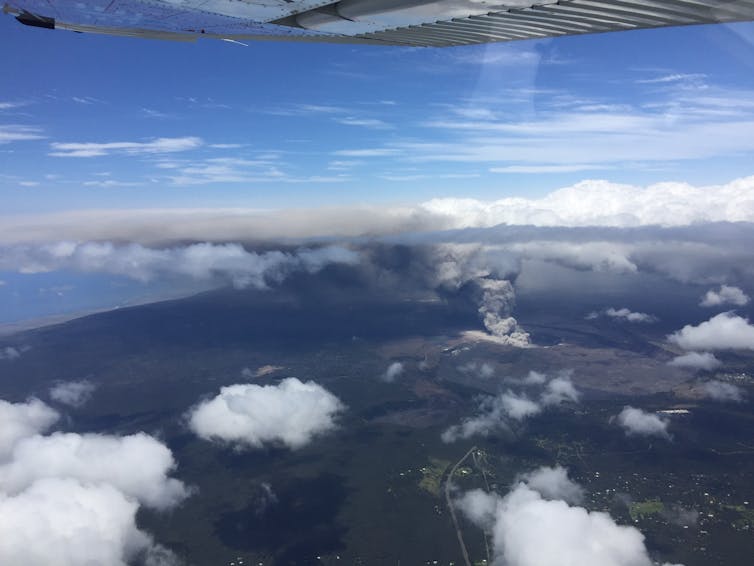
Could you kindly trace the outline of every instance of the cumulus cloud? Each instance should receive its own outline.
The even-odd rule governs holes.
[[[589,320],[597,319],[601,316],[605,316],[609,318],[626,321],[634,323],[650,323],[658,321],[655,316],[645,313],[632,311],[627,308],[620,308],[618,309],[611,307],[600,312],[596,311],[589,313],[586,318]]]
[[[460,424],[451,426],[442,433],[441,437],[444,442],[450,443],[462,438],[468,438],[478,435],[484,436],[500,430],[508,430],[514,422],[520,422],[542,412],[544,408],[568,402],[578,402],[580,395],[572,383],[568,372],[561,372],[561,374],[547,382],[538,399],[533,399],[525,393],[517,393],[509,389],[496,396],[487,396],[480,399],[477,411],[477,415],[464,419]],[[540,385],[544,383],[539,377],[543,375],[536,372],[532,372],[523,379],[517,382],[524,385]]]
[[[729,312],[719,314],[696,326],[686,325],[680,330],[668,336],[668,340],[686,350],[728,350],[743,349],[754,350],[754,327],[746,319]]]
[[[547,375],[543,373],[532,370],[523,378],[522,383],[529,385],[541,385],[545,383],[547,379]]]
[[[725,285],[721,285],[717,290],[711,289],[701,298],[700,306],[707,307],[714,307],[724,305],[744,306],[749,303],[750,298],[739,287]]]
[[[330,263],[356,264],[359,259],[358,254],[345,248],[334,246],[298,250],[292,253],[275,250],[261,253],[246,250],[242,245],[233,243],[219,244],[202,243],[170,248],[151,248],[136,244],[119,245],[109,242],[88,242],[80,243],[63,241],[51,244],[10,246],[0,250],[0,268],[25,273],[36,273],[60,270],[75,270],[85,272],[100,272],[121,275],[146,282],[157,277],[183,276],[199,280],[226,279],[238,288],[251,287],[264,288],[273,283],[278,283],[295,271],[317,272]]]
[[[0,400],[0,564],[15,564],[73,566],[92,563],[122,566],[138,561],[146,566],[170,566],[178,563],[173,553],[154,542],[150,536],[137,527],[136,516],[141,503],[161,510],[173,507],[189,494],[183,483],[167,476],[176,467],[170,449],[145,433],[121,437],[97,434],[54,433],[48,436],[41,435],[58,419],[58,414],[39,400],[33,399],[25,403],[13,404]]]
[[[73,407],[82,407],[91,397],[97,386],[90,381],[84,380],[79,381],[61,382],[52,387],[49,392],[50,398],[63,404]]]
[[[281,444],[292,449],[299,448],[311,442],[313,438],[335,429],[335,416],[344,409],[343,404],[327,390],[312,381],[302,382],[296,378],[286,378],[277,385],[260,386],[251,384],[240,384],[223,387],[217,396],[196,406],[189,414],[189,425],[192,431],[203,439],[228,443],[240,447],[259,448],[268,444]]]
[[[701,353],[692,351],[682,355],[677,356],[670,361],[667,365],[678,367],[711,371],[721,366],[723,364],[712,353],[706,352]]]
[[[582,507],[572,506],[560,499],[548,499],[530,484],[520,482],[503,497],[478,490],[467,492],[457,501],[457,505],[470,520],[491,534],[493,546],[493,564],[511,566],[539,566],[545,564],[577,564],[581,566],[655,566],[645,547],[643,535],[634,527],[618,525],[609,514],[602,512],[591,512]],[[550,472],[548,476],[562,479],[560,472]]]
[[[442,433],[441,437],[444,442],[449,443],[462,438],[468,438],[478,435],[485,436],[495,431],[509,429],[511,420],[520,420],[541,412],[541,406],[524,395],[518,395],[509,390],[494,397],[485,397],[479,402],[478,415],[464,419],[459,425],[452,425]]]
[[[670,435],[668,432],[668,420],[664,419],[653,413],[649,413],[637,408],[627,406],[617,415],[617,421],[620,426],[623,427],[627,435],[656,436],[670,440]]]
[[[21,351],[14,347],[8,346],[6,347],[0,348],[0,360],[15,360],[21,356]]]
[[[384,373],[380,376],[382,380],[388,383],[392,383],[393,382],[404,373],[404,365],[400,362],[392,362],[388,367]]]
[[[568,375],[561,375],[548,382],[544,391],[541,396],[541,403],[546,406],[557,405],[567,402],[578,402],[580,398],[580,392],[578,392]]]
[[[462,373],[471,374],[484,379],[490,379],[494,374],[494,368],[489,362],[468,362],[458,367]]]
[[[572,504],[578,504],[583,500],[584,494],[584,489],[578,484],[572,481],[568,476],[567,470],[560,465],[552,467],[543,466],[531,472],[522,475],[519,479],[524,482],[532,489],[538,492],[546,499],[551,500],[560,499]]]
[[[158,509],[173,507],[188,495],[187,488],[179,481],[167,476],[176,466],[171,452],[166,446],[151,436],[142,433],[121,437],[94,434],[56,433],[46,436],[35,435],[19,440],[14,446],[8,463],[0,465],[0,491],[13,495],[21,492],[43,478],[72,478],[84,484],[108,484],[129,498]]]
[[[59,415],[56,411],[37,399],[31,399],[26,402],[13,404],[0,399],[0,462],[4,461],[11,454],[16,443],[22,439],[46,431],[59,419]]]
[[[744,391],[739,387],[735,385],[717,380],[712,380],[705,383],[702,388],[706,396],[717,401],[741,402],[744,398]]]
[[[679,226],[705,222],[737,221],[754,221],[754,176],[734,180],[724,185],[697,187],[684,183],[660,183],[644,187],[617,184],[599,180],[589,180],[552,192],[540,199],[513,197],[488,202],[471,199],[445,198],[432,200],[422,204],[423,208],[435,215],[447,217],[454,228],[493,226],[498,224],[548,226],[607,226],[624,227],[644,225]]]
[[[34,566],[76,566],[84,564],[106,564],[114,566],[125,566],[140,557],[146,564],[167,566],[175,562],[169,552],[154,544],[150,536],[136,527],[137,503],[110,485],[84,485],[70,478],[52,478],[38,481],[26,490],[14,495],[0,494],[0,563]]]

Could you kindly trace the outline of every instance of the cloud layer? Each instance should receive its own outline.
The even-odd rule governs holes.
[[[148,281],[158,277],[187,277],[198,280],[225,280],[240,288],[249,287],[264,288],[269,284],[278,283],[295,271],[316,272],[331,263],[355,264],[358,260],[358,254],[345,248],[333,246],[298,250],[294,252],[272,251],[260,253],[248,251],[238,243],[218,244],[203,243],[171,248],[151,248],[136,244],[119,245],[108,242],[59,242],[54,244],[14,246],[0,250],[0,269],[14,270],[23,273],[37,273],[61,270],[116,274],[142,281]]]
[[[259,448],[269,444],[285,446],[292,449],[299,448],[311,442],[313,438],[335,429],[335,416],[344,409],[343,404],[327,390],[312,381],[302,382],[296,378],[286,378],[277,385],[260,386],[251,384],[241,384],[223,387],[217,396],[207,401],[202,402],[189,413],[189,426],[194,433],[206,440],[223,442],[240,447]]]
[[[492,201],[451,198],[435,199],[411,206],[298,209],[270,211],[235,209],[106,210],[67,212],[36,216],[0,218],[0,243],[47,242],[63,238],[76,241],[97,240],[131,241],[146,244],[167,241],[242,241],[285,238],[376,236],[421,231],[492,227],[497,225],[551,227],[598,227],[631,228],[642,226],[678,227],[719,222],[754,222],[754,176],[734,180],[722,185],[696,187],[683,183],[663,183],[641,187],[590,180],[556,190],[539,199],[513,197]]]

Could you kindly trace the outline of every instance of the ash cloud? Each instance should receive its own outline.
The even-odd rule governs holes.
[[[684,183],[659,183],[645,188],[596,180],[583,181],[572,186],[558,189],[539,199],[514,197],[491,201],[451,198],[435,199],[412,206],[299,209],[270,211],[227,209],[221,210],[191,209],[78,211],[35,216],[2,218],[0,222],[0,242],[10,243],[51,241],[60,238],[77,241],[98,240],[130,241],[146,244],[160,244],[169,241],[196,241],[219,242],[321,237],[340,238],[392,235],[413,232],[492,227],[497,225],[571,228],[590,226],[621,228],[633,228],[643,226],[680,227],[719,222],[754,222],[754,176],[734,180],[724,185],[697,187]]]
[[[482,317],[484,326],[489,333],[506,345],[518,347],[527,347],[530,343],[530,336],[518,324],[517,320],[510,315],[515,304],[515,292],[512,284],[506,280],[494,280],[485,278],[478,281],[482,294],[478,311]]]
[[[278,385],[266,385],[240,384],[223,387],[218,395],[197,405],[188,414],[189,428],[202,439],[224,443],[240,448],[261,448],[266,445],[282,445],[291,449],[301,448],[317,437],[336,429],[335,417],[345,408],[338,398],[321,386],[312,381],[302,382],[294,377],[283,379]]]
[[[532,489],[540,493],[545,499],[552,500],[560,499],[572,504],[580,504],[584,498],[585,492],[580,485],[572,481],[568,476],[567,470],[561,466],[557,465],[553,467],[544,466],[520,476],[518,481],[523,481]]]

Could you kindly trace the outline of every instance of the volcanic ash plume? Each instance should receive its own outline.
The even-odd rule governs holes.
[[[488,332],[508,345],[519,347],[526,347],[530,344],[529,339],[529,334],[520,328],[515,318],[510,315],[515,304],[515,291],[509,280],[482,278],[477,282],[482,292],[480,304],[478,311],[482,316],[484,325]]]

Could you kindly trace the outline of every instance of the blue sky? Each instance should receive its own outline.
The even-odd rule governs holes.
[[[270,209],[372,204],[380,205],[415,204],[439,197],[465,197],[487,201],[516,196],[536,199],[589,178],[643,186],[664,181],[685,182],[695,186],[725,183],[754,173],[754,24],[719,25],[627,32],[461,48],[417,49],[275,42],[241,45],[218,41],[179,43],[130,39],[27,28],[6,17],[0,18],[0,45],[5,56],[0,98],[0,223],[30,214],[105,209]],[[24,273],[0,270],[0,322],[103,307],[206,288],[207,281],[175,280],[134,281],[122,275],[64,271]]]
[[[754,150],[754,24],[735,24],[628,32],[440,50],[262,42],[242,46],[215,40],[190,44],[128,39],[26,28],[7,16],[0,19],[0,42],[6,54],[0,101],[0,196],[5,214],[100,208],[231,207],[271,208],[338,204],[416,202],[443,195],[493,199],[514,195],[537,196],[584,179],[596,178],[639,185],[668,180],[715,184],[752,173]]]

